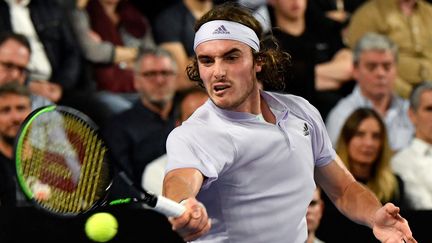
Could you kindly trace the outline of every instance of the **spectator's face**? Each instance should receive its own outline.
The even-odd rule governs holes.
[[[410,110],[409,114],[412,121],[416,128],[416,137],[417,137],[431,144],[432,144],[432,91],[423,91],[420,97],[420,102],[417,111]]]
[[[307,5],[307,1],[305,0],[270,0],[270,4],[274,7],[275,13],[278,17],[279,16],[284,19],[293,20],[297,20],[303,18],[304,18],[305,13]]]
[[[320,223],[321,218],[323,213],[323,209],[324,207],[323,202],[320,196],[320,193],[317,188],[314,192],[312,201],[308,207],[306,216],[308,232],[315,232],[317,229]]]
[[[238,41],[230,40],[213,40],[202,43],[196,47],[196,52],[200,76],[203,81],[204,85],[211,100],[220,108],[236,111],[247,111],[256,100],[254,100],[259,91],[256,77],[256,73],[261,71],[261,66],[254,61],[251,49],[249,46]]]
[[[394,85],[394,81],[396,77],[396,66],[395,59],[393,55],[390,51],[379,51],[371,50],[369,51],[364,51],[360,56],[358,63],[354,67],[353,74],[359,85],[362,92],[366,97],[375,99],[386,96],[390,95],[393,91]]]
[[[15,138],[17,134],[21,124],[31,111],[31,100],[27,97],[14,94],[6,94],[1,96],[0,97],[0,137],[4,139],[8,139],[10,140]]]
[[[9,39],[3,43],[0,47],[0,85],[14,81],[18,81],[19,83],[23,84],[27,76],[26,69],[30,59],[30,53],[28,49],[24,46],[15,40]]]
[[[361,122],[354,135],[351,139],[348,144],[348,149],[349,161],[352,172],[356,178],[365,178],[369,177],[370,169],[377,158],[379,154],[380,150],[382,146],[382,132],[379,123],[376,119],[372,117],[368,117]]]
[[[168,57],[164,57],[149,55],[141,59],[140,66],[140,72],[136,74],[134,80],[134,84],[136,89],[144,100],[158,106],[163,106],[172,100],[176,90],[176,70],[174,69],[172,61]]]

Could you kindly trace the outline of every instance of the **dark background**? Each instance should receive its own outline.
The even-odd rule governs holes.
[[[34,208],[28,207],[29,208],[8,209],[2,208],[0,212],[1,227],[0,236],[0,243],[6,243],[17,242],[21,243],[30,242],[34,243],[41,242],[57,242],[61,243],[68,242],[80,243],[84,242],[93,242],[86,237],[84,230],[84,226],[86,221],[94,212],[76,217],[62,217],[50,215],[44,212]],[[139,242],[184,243],[176,233],[171,230],[171,226],[166,217],[152,210],[123,208],[119,206],[117,207],[104,208],[104,212],[112,213],[117,219],[119,226],[117,235],[109,242],[123,242],[128,243]]]

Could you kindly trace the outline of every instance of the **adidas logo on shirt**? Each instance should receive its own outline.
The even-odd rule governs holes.
[[[224,25],[219,26],[218,28],[214,30],[213,34],[230,34],[230,32],[226,29]]]
[[[304,123],[303,132],[304,136],[308,136],[310,134],[309,129],[306,123]]]

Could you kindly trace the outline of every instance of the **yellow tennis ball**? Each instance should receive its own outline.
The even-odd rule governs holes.
[[[105,242],[110,240],[116,235],[118,227],[118,223],[116,219],[112,214],[104,212],[100,212],[92,215],[87,220],[85,224],[85,231],[88,238],[96,242]]]

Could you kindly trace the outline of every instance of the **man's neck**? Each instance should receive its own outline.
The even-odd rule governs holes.
[[[391,104],[392,97],[391,95],[375,96],[377,97],[372,96],[368,96],[364,94],[362,95],[364,96],[371,102],[374,109],[376,111],[382,116],[384,117]]]
[[[305,20],[304,18],[290,19],[284,17],[280,15],[276,14],[275,16],[276,20],[276,26],[278,27],[284,32],[294,36],[299,36],[304,33],[305,29]]]
[[[313,232],[308,232],[308,237],[305,243],[313,243],[315,239],[315,233]]]
[[[275,116],[271,110],[267,102],[261,95],[260,100],[261,100],[260,105],[262,114],[265,120],[269,123],[275,124],[276,123],[276,119]]]
[[[424,136],[417,131],[416,132],[416,138],[423,141],[424,142],[431,146],[432,146],[432,138],[430,138],[426,136]]]
[[[146,108],[160,116],[162,120],[167,120],[170,112],[171,112],[173,104],[173,102],[171,101],[165,103],[160,105],[157,105],[151,102],[146,99],[141,98],[142,103]]]

